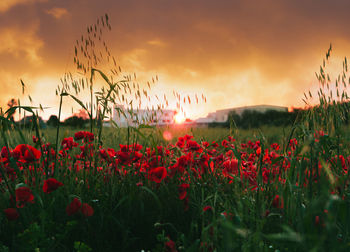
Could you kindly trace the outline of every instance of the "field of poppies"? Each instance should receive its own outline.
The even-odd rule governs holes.
[[[258,130],[253,134],[236,129],[232,121],[230,130],[212,129],[205,134],[197,135],[197,130],[187,129],[179,136],[167,128],[159,129],[143,122],[123,130],[117,128],[103,129],[104,122],[110,117],[113,104],[130,104],[129,112],[132,116],[132,104],[141,104],[151,100],[146,90],[135,84],[136,74],[121,76],[122,70],[111,57],[104,41],[100,41],[103,50],[97,51],[96,30],[110,29],[107,15],[102,17],[76,42],[74,62],[82,78],[77,80],[68,72],[62,79],[62,85],[55,90],[59,100],[57,128],[46,130],[40,128],[37,111],[44,107],[14,106],[0,114],[0,251],[249,251],[350,251],[350,177],[349,100],[346,91],[348,66],[345,58],[342,73],[335,83],[337,88],[329,87],[333,83],[324,69],[330,53],[330,47],[317,78],[320,83],[319,102],[301,112],[292,126],[287,129],[271,129],[268,137]],[[88,129],[69,131],[60,127],[62,105],[66,99],[71,99],[85,111],[90,120]],[[13,121],[13,115],[21,110],[32,114],[32,129],[22,129]],[[111,77],[96,67],[103,66],[102,61],[114,62]],[[85,103],[77,97],[83,90],[87,91],[91,102]],[[105,84],[100,91],[96,92],[97,79]],[[310,92],[305,98],[306,105],[313,96]],[[177,101],[183,100],[179,94],[174,92]],[[105,58],[100,51],[107,52]],[[164,108],[163,104],[158,106],[160,110]],[[344,88],[339,88],[343,82]]]
[[[87,131],[78,131],[60,141],[57,151],[53,145],[34,135],[31,143],[24,143],[13,146],[4,145],[1,150],[1,195],[0,199],[1,219],[0,245],[2,251],[199,251],[345,251],[349,249],[350,213],[349,169],[350,163],[349,142],[321,131],[308,132],[297,130],[293,137],[282,143],[266,143],[263,138],[250,141],[241,141],[230,135],[218,141],[195,141],[192,135],[184,135],[167,144],[140,144],[136,141],[129,144],[118,143],[111,149],[97,143],[95,134]],[[3,138],[16,132],[3,130]]]

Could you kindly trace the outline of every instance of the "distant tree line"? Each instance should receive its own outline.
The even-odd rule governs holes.
[[[35,117],[33,116],[25,116],[20,120],[16,122],[15,122],[19,127],[24,128],[34,128],[35,123],[34,125]],[[46,124],[45,123],[42,119],[41,117],[36,117],[37,121],[37,125],[38,124],[40,128],[46,128]]]
[[[282,127],[292,125],[300,112],[300,118],[304,114],[311,112],[317,114],[321,114],[321,110],[325,108],[317,106],[310,109],[295,109],[291,112],[284,111],[268,110],[265,112],[260,112],[253,110],[246,110],[240,115],[233,111],[229,113],[227,122],[222,123],[214,122],[207,125],[210,127],[226,127],[235,126],[239,128],[249,129],[250,128],[258,128],[262,126],[271,126]],[[75,128],[84,128],[90,123],[87,113],[80,111],[80,112],[71,116],[63,121],[59,122],[57,115],[51,115],[49,120],[45,123],[40,116],[36,119],[41,128],[50,127],[56,127],[59,125]],[[348,125],[350,124],[350,102],[344,102],[335,106],[331,104],[328,111],[335,110],[342,112],[336,114],[341,115],[341,120]],[[22,128],[33,128],[33,124],[34,116],[26,116],[15,123]],[[12,115],[11,120],[14,120]],[[9,105],[15,104],[14,102]],[[336,113],[329,113],[332,114]]]
[[[41,117],[37,117],[37,121],[40,128],[53,127],[57,127],[59,124],[63,126],[66,126],[74,128],[83,128],[89,123],[89,119],[87,119],[77,116],[72,116],[66,119],[62,122],[59,122],[58,117],[55,115],[51,115],[48,121],[44,122]],[[34,127],[34,117],[32,116],[25,116],[20,120],[16,122],[15,122],[19,127],[24,128],[30,129]]]
[[[89,122],[89,118],[87,113],[83,110],[79,110],[79,112],[74,114],[70,117],[66,118],[65,120],[60,122],[57,116],[52,114],[46,122],[44,122],[41,117],[38,117],[38,122],[41,128],[52,127],[57,127],[59,124],[63,126],[66,126],[74,128],[84,128]],[[31,128],[34,126],[33,121],[34,120],[33,116],[26,116],[21,119],[21,120],[16,122],[16,124],[22,128]]]
[[[232,124],[239,128],[258,128],[262,126],[285,126],[292,125],[296,119],[297,115],[301,110],[296,108],[293,112],[281,111],[272,110],[268,110],[264,112],[260,112],[253,110],[246,110],[240,115],[233,111],[229,113],[228,120],[223,123],[210,123],[208,127],[230,127]]]

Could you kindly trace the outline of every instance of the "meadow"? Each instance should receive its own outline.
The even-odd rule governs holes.
[[[0,203],[2,208],[0,241],[3,251],[228,251],[345,251],[349,249],[349,175],[350,155],[347,147],[348,139],[342,139],[340,145],[335,144],[338,139],[320,131],[304,136],[299,128],[299,137],[288,139],[291,128],[265,128],[248,130],[211,128],[172,127],[142,129],[138,132],[128,129],[105,129],[102,138],[103,144],[96,148],[96,137],[87,131],[67,128],[61,128],[59,154],[53,148],[55,129],[44,129],[40,131],[40,145],[35,131],[23,130],[19,132],[12,129],[3,132],[3,140],[8,139],[1,152],[1,187],[2,195]],[[164,140],[164,132],[170,132],[172,139]]]
[[[179,124],[181,125],[175,125],[141,129],[139,130],[145,137],[136,136],[138,135],[134,131],[133,134],[129,132],[129,141],[135,141],[134,137],[138,137],[138,142],[145,144],[149,140],[144,138],[148,138],[152,137],[154,141],[163,145],[177,143],[178,138],[188,134],[193,136],[194,140],[199,141],[206,141],[210,142],[215,141],[221,141],[229,136],[234,134],[240,141],[245,141],[263,138],[269,143],[279,142],[283,145],[283,141],[287,141],[288,135],[290,133],[291,127],[276,127],[264,126],[260,128],[244,129],[233,129],[221,127],[217,127],[213,128],[204,126],[204,127],[189,126]],[[102,134],[103,145],[108,148],[113,148],[120,143],[126,143],[128,140],[128,128],[116,128],[106,127]],[[62,127],[59,134],[59,138],[62,139],[74,135],[75,132],[80,131],[89,131],[89,127],[80,128],[66,127]],[[41,135],[44,140],[51,143],[55,143],[56,132],[56,128],[52,127],[41,129]],[[35,134],[35,130],[22,129],[21,132],[25,142],[31,142],[32,138]],[[11,139],[8,139],[13,146],[23,142],[22,137],[18,134],[13,134]],[[165,139],[163,135],[166,132],[170,132],[169,139]],[[3,139],[1,139],[0,144],[4,145]]]
[[[124,93],[132,93],[136,97],[127,103],[141,101],[141,92],[130,76],[117,81],[95,67],[88,57],[95,49],[91,40],[82,38],[86,45],[82,56],[75,50],[74,64],[89,77],[75,82],[71,74],[66,74],[56,92],[59,100],[58,117],[60,122],[62,104],[67,98],[75,101],[89,115],[90,125],[83,129],[64,128],[59,124],[56,128],[41,129],[38,120],[37,107],[15,105],[0,114],[0,251],[230,251],[350,251],[350,172],[349,131],[348,127],[349,101],[345,91],[336,89],[336,97],[332,96],[333,89],[329,88],[330,81],[322,66],[318,78],[321,87],[318,93],[318,104],[302,111],[291,127],[263,127],[259,129],[249,129],[191,128],[187,127],[159,128],[143,124],[122,129],[116,127],[108,128],[102,126],[117,99],[126,100]],[[21,109],[33,115],[32,130],[23,129],[11,119]],[[84,88],[88,90],[91,102],[87,104],[78,99],[79,92]],[[97,76],[104,81],[105,86],[101,90],[95,91],[94,81]],[[347,81],[347,63],[345,59],[340,80]],[[98,24],[109,27],[107,15]],[[88,29],[88,36],[95,32],[91,25]],[[306,101],[313,96],[305,95]],[[327,61],[331,48],[326,55]]]

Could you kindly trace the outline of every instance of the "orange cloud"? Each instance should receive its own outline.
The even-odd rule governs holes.
[[[48,0],[1,0],[0,3],[0,12],[5,12],[18,5],[29,4],[37,2],[45,2]]]
[[[24,57],[28,59],[32,64],[41,64],[42,60],[38,53],[38,51],[44,44],[42,40],[35,34],[38,28],[38,25],[34,25],[26,29],[22,29],[18,27],[12,27],[0,28],[0,54],[10,54],[18,58]]]
[[[147,42],[149,45],[162,47],[166,46],[166,43],[161,40],[157,39],[153,39],[155,40],[150,40]]]
[[[18,83],[19,78],[27,77],[25,81],[39,87],[31,89],[39,100],[44,87],[47,94],[46,101],[54,100],[54,87],[50,93],[49,85],[36,82],[44,75],[51,79],[55,75],[58,81],[60,75],[69,70],[75,72],[73,65],[74,43],[95,20],[100,15],[108,10],[113,31],[103,34],[111,52],[116,58],[118,64],[128,73],[136,72],[139,82],[146,82],[157,74],[160,80],[153,93],[166,93],[171,100],[173,90],[186,94],[205,93],[208,102],[197,107],[186,105],[189,116],[196,117],[221,108],[265,103],[279,105],[303,105],[301,98],[304,92],[317,84],[314,72],[318,70],[326,49],[331,41],[334,46],[335,58],[346,56],[350,49],[350,36],[347,25],[350,21],[347,11],[350,7],[350,1],[340,0],[336,4],[331,1],[320,0],[316,9],[312,2],[299,0],[291,1],[250,1],[240,0],[226,1],[198,0],[158,1],[86,0],[82,1],[60,0],[59,9],[56,1],[49,1],[39,4],[31,4],[23,8],[14,8],[5,13],[12,6],[28,3],[42,2],[33,0],[0,1],[0,8],[4,13],[0,18],[0,68],[12,78],[14,83]]]
[[[63,8],[55,7],[54,8],[47,10],[46,13],[52,16],[57,19],[59,19],[68,14],[68,13],[67,9]]]

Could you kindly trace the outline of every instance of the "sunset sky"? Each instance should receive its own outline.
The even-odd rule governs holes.
[[[59,98],[55,94],[55,90],[65,72],[76,72],[73,62],[74,43],[98,17],[108,13],[112,29],[104,37],[112,53],[124,71],[133,72],[145,79],[158,75],[159,81],[153,87],[153,93],[166,94],[170,102],[170,108],[174,108],[172,91],[174,90],[183,96],[203,93],[208,101],[184,106],[188,117],[195,119],[215,110],[239,106],[265,104],[288,106],[303,106],[303,93],[318,86],[315,75],[330,44],[334,45],[332,59],[335,69],[341,70],[341,59],[350,55],[350,0],[295,0],[291,1],[239,0],[102,0],[0,0],[0,104],[4,109],[10,97],[20,98],[22,104],[30,105],[28,94],[33,98],[32,106],[40,104],[48,108],[42,115],[45,120],[52,114],[57,114]],[[78,108],[68,97],[64,105],[64,117],[70,116],[72,109],[77,112]],[[27,87],[26,96],[21,95],[21,78]]]

